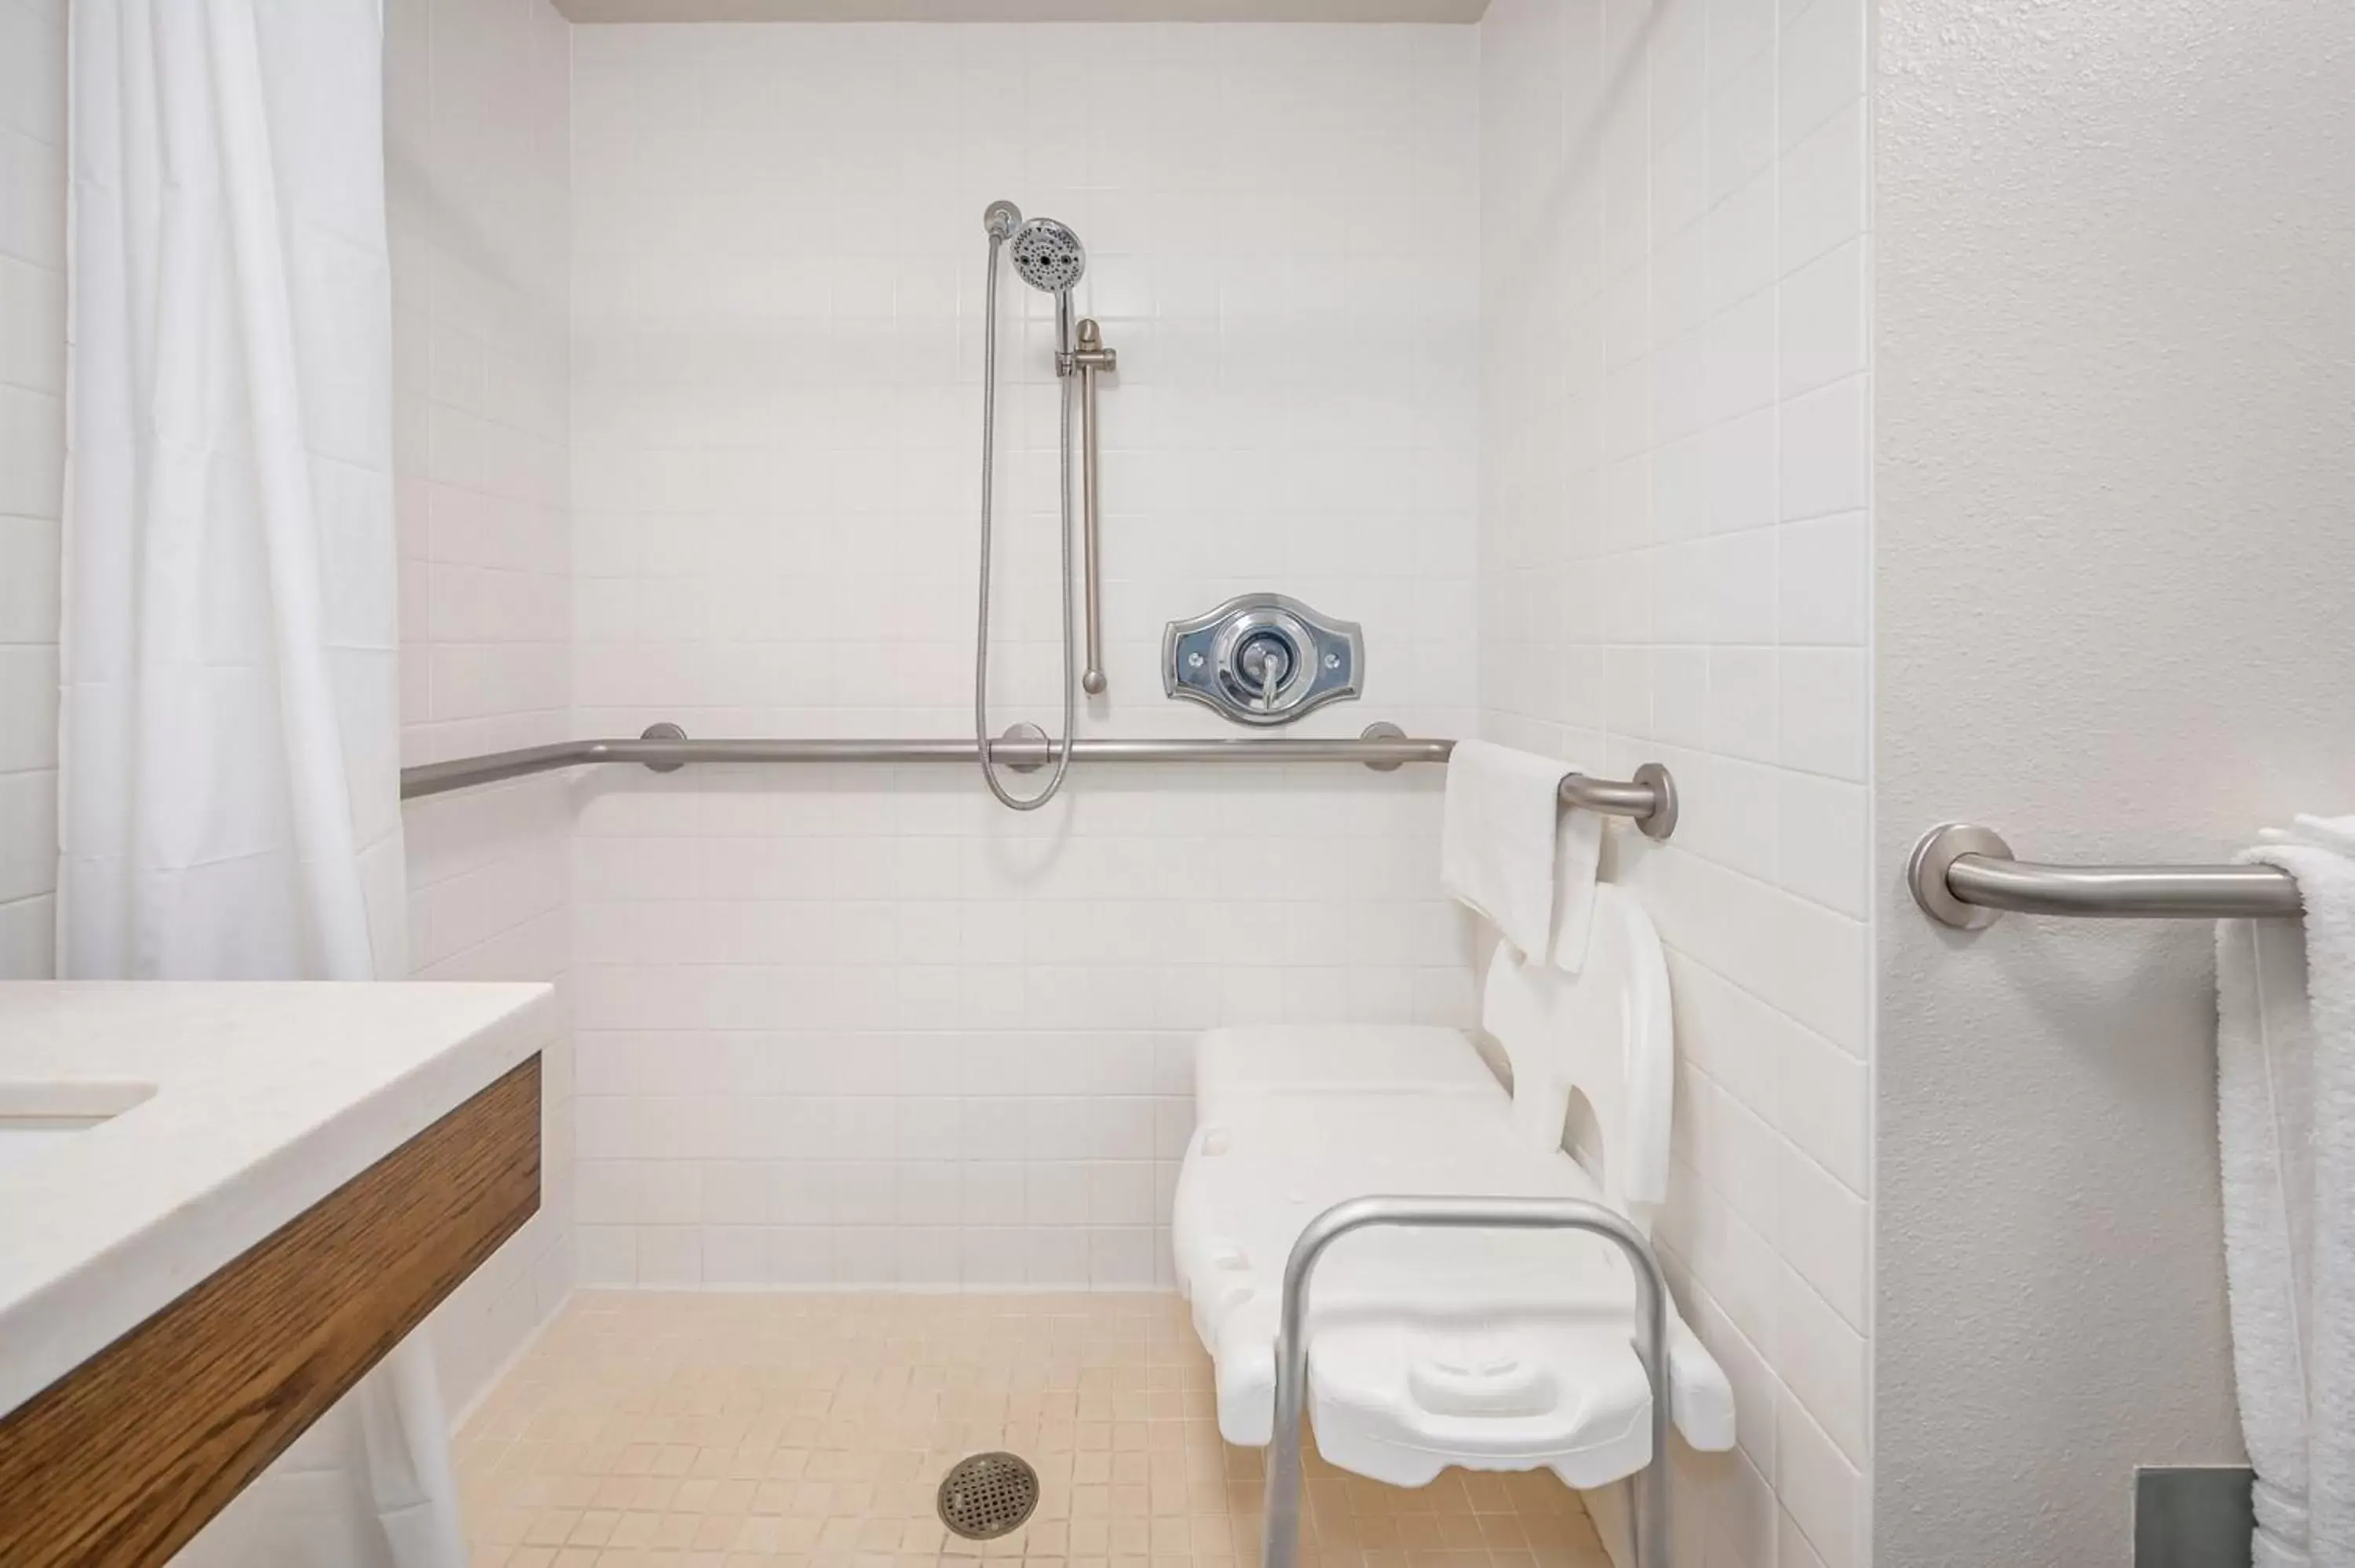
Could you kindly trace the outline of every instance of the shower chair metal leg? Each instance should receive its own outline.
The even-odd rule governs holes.
[[[1626,1255],[1636,1283],[1636,1350],[1651,1390],[1651,1463],[1638,1478],[1635,1551],[1636,1568],[1668,1568],[1670,1387],[1666,1342],[1667,1288],[1657,1260],[1644,1234],[1622,1215],[1599,1204],[1574,1199],[1370,1196],[1342,1202],[1310,1221],[1293,1247],[1284,1270],[1274,1371],[1274,1422],[1268,1456],[1263,1508],[1263,1568],[1298,1568],[1303,1421],[1307,1377],[1306,1317],[1308,1279],[1329,1245],[1352,1231],[1376,1226],[1583,1230],[1610,1239]]]

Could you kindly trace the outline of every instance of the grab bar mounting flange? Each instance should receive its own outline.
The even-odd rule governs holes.
[[[1931,829],[1916,843],[1908,860],[1907,881],[1918,906],[1935,921],[1954,928],[1974,930],[1991,926],[2002,911],[1971,904],[1955,895],[1947,876],[1955,860],[1968,853],[2009,860],[2014,857],[2008,842],[1992,830],[1977,825],[1950,822]]]

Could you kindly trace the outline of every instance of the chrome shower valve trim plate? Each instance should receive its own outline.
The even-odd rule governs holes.
[[[1360,696],[1365,655],[1359,624],[1328,618],[1302,602],[1279,594],[1259,593],[1239,596],[1201,615],[1167,625],[1162,659],[1167,695],[1200,703],[1240,723],[1260,726],[1287,724],[1327,703]]]

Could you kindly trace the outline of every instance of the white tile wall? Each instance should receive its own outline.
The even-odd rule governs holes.
[[[1160,623],[1246,588],[1278,587],[1368,624],[1370,700],[1312,722],[1341,734],[1377,715],[1440,734],[1485,732],[1618,768],[1652,755],[1676,766],[1690,802],[1676,845],[1619,844],[1673,948],[1683,1044],[1678,1206],[1664,1226],[1687,1305],[1741,1391],[1742,1452],[1692,1469],[1713,1561],[1859,1563],[1867,1428],[1866,776],[1868,238],[1859,0],[1497,0],[1484,28],[580,29],[579,60],[542,0],[394,0],[388,34],[410,759],[678,719],[705,733],[959,733],[966,723],[981,204],[1000,194],[1075,223],[1093,252],[1082,298],[1124,360],[1103,401],[1112,694],[1082,719],[1092,733],[1209,733],[1216,721],[1163,704],[1152,662]],[[579,979],[581,1269],[595,1281],[1147,1284],[1165,1277],[1167,1187],[1185,1128],[1188,1032],[1229,1019],[1464,1017],[1463,930],[1431,895],[1433,780],[1321,771],[1081,773],[1062,808],[1018,819],[959,773],[844,769],[529,784],[419,805],[408,822],[421,974]],[[0,712],[36,716],[0,736],[0,977],[49,969],[63,330],[63,16],[59,0],[0,0]],[[1045,302],[1010,281],[998,699],[1005,715],[1052,719],[1051,397]],[[570,1062],[552,1053],[548,1212],[435,1320],[453,1399],[476,1390],[570,1284]]]
[[[1103,397],[1109,693],[1082,712],[1084,733],[1235,733],[1163,697],[1155,661],[1162,624],[1248,588],[1280,588],[1367,628],[1368,698],[1307,720],[1308,733],[1351,734],[1374,718],[1452,736],[1474,722],[1478,245],[1477,35],[1464,27],[709,26],[576,28],[573,429],[576,716],[588,732],[631,733],[661,717],[702,734],[970,734],[985,203],[999,196],[1073,224],[1092,251],[1079,301],[1123,358]],[[992,804],[966,768],[584,777],[575,863],[582,1277],[593,1282],[1150,1285],[1166,1279],[1167,1191],[1188,1128],[1188,1035],[1225,1020],[1465,1017],[1463,933],[1435,895],[1436,777],[1324,769],[1082,769],[1054,808],[1020,817]],[[996,717],[1058,724],[1050,305],[1007,277]]]
[[[553,740],[569,731],[570,545],[567,503],[569,26],[544,0],[391,0],[387,16],[387,135],[395,315],[396,445],[403,626],[404,756],[409,762]],[[423,800],[407,810],[412,963],[421,979],[554,980],[559,987],[559,1028],[545,1055],[542,1211],[430,1320],[448,1402],[463,1408],[563,1298],[572,1281],[570,805],[560,780],[540,779]]]
[[[64,0],[0,0],[0,980],[48,977],[54,967],[59,525],[64,463],[65,259]]]
[[[1671,765],[1687,792],[1684,823],[1671,845],[1616,834],[1616,874],[1646,899],[1670,950],[1681,1048],[1674,1201],[1660,1227],[1688,1315],[1735,1381],[1742,1441],[1733,1457],[1686,1456],[1685,1559],[1791,1568],[1854,1568],[1865,1560],[1862,1473],[1869,1463],[1867,776],[1869,281],[1862,0],[1497,0],[1482,26],[1484,400],[1479,636],[1485,734],[1624,771],[1654,756]]]

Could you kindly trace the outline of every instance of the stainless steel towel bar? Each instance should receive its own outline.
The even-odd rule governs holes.
[[[415,766],[401,770],[400,794],[405,800],[588,764],[634,763],[665,772],[690,763],[975,763],[978,747],[971,739],[689,738],[676,725],[657,724],[637,737],[561,742]],[[1453,739],[1409,737],[1389,725],[1376,725],[1358,737],[1278,737],[1241,739],[1082,738],[1072,743],[1075,760],[1118,763],[1190,762],[1280,763],[1340,761],[1387,770],[1407,764],[1444,763],[1455,748]],[[1576,772],[1564,776],[1560,791],[1565,804],[1632,820],[1646,836],[1666,840],[1674,831],[1678,810],[1675,781],[1665,766],[1647,762],[1628,780],[1602,779]],[[998,737],[989,745],[994,760],[1017,768],[1049,763],[1055,752],[1051,743],[1034,736]]]
[[[1909,860],[1907,878],[1916,902],[1934,921],[1960,929],[1982,929],[2005,911],[2057,916],[2120,918],[2215,918],[2297,916],[2303,906],[2296,882],[2286,872],[2266,865],[2148,865],[2076,867],[2016,861],[2008,843],[1989,828],[1950,822],[1933,829],[1918,842]]]

